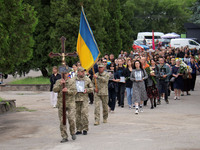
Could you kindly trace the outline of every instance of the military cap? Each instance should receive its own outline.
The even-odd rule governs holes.
[[[84,71],[86,70],[82,67],[78,67],[77,71]]]
[[[99,67],[105,67],[103,63],[99,63],[98,66]]]

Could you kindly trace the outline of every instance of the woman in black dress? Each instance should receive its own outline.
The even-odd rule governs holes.
[[[116,103],[117,91],[118,93],[117,89],[118,91],[118,83],[120,80],[120,78],[117,72],[116,73],[115,64],[112,62],[109,67],[110,70],[113,75],[112,76],[109,80],[108,85],[109,99],[108,104],[111,112],[114,112]]]
[[[178,59],[176,60],[176,64],[172,69],[172,76],[175,77],[174,86],[175,95],[174,100],[178,99],[179,101],[180,99],[181,90],[183,86],[183,74],[180,73],[180,60]]]

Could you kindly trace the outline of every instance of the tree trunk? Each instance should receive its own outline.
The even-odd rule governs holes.
[[[49,77],[48,74],[48,70],[47,72],[46,68],[40,68],[40,70],[42,73],[43,77]]]

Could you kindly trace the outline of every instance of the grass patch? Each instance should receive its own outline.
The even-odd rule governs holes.
[[[3,101],[3,98],[0,97],[0,102]]]
[[[9,102],[5,101],[4,100],[4,99],[0,97],[0,102],[5,102],[7,104],[5,105],[10,105]]]
[[[37,110],[32,110],[25,107],[17,107],[16,110],[16,112],[25,112],[23,111],[31,112],[35,112]]]
[[[39,77],[27,77],[27,78],[16,80],[9,83],[10,84],[50,84],[50,79],[49,78]]]

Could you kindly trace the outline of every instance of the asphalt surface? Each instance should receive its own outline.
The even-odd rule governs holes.
[[[170,104],[166,104],[164,100],[156,109],[151,110],[149,102],[147,107],[144,108],[144,112],[137,115],[134,114],[134,109],[128,109],[127,102],[125,98],[126,103],[125,108],[116,107],[115,113],[110,113],[108,121],[106,124],[102,123],[102,114],[101,117],[101,124],[98,126],[94,126],[94,105],[90,105],[89,120],[90,122],[88,135],[81,135],[77,136],[77,140],[73,141],[69,136],[69,142],[60,144],[61,138],[59,128],[59,123],[57,109],[50,106],[50,99],[49,101],[50,93],[48,92],[36,92],[14,91],[0,92],[0,97],[7,99],[16,99],[17,107],[25,107],[33,111],[17,112],[0,115],[0,150],[78,150],[103,150],[107,149],[112,150],[126,150],[130,149],[141,150],[200,150],[200,77],[197,78],[195,91],[191,91],[191,96],[185,96],[181,97],[181,100],[173,100],[174,93],[172,93],[169,100]]]

